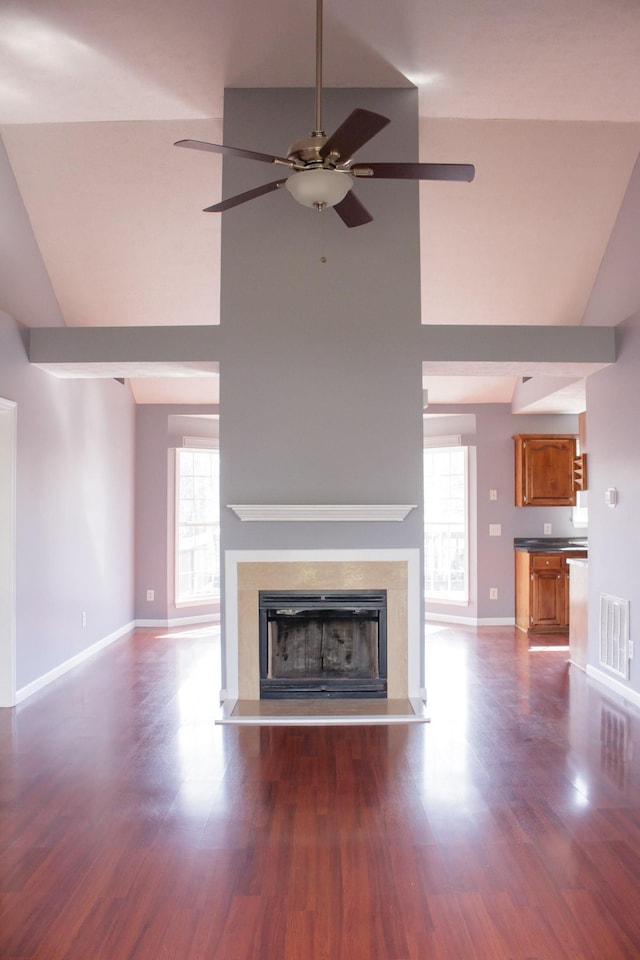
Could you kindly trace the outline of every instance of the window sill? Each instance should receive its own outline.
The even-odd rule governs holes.
[[[219,602],[218,598],[208,597],[207,598],[179,601],[178,600],[174,601],[174,606],[176,609],[181,608],[211,606],[215,605]]]
[[[437,598],[433,597],[425,596],[425,603],[432,605],[468,607],[470,603],[469,599],[458,600],[460,599],[447,599],[440,597]]]

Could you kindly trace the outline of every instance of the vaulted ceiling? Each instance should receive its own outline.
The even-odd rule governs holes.
[[[418,86],[420,109],[420,160],[475,163],[477,176],[472,184],[421,184],[422,321],[435,324],[580,324],[640,146],[640,7],[632,0],[547,0],[523,5],[507,0],[449,0],[399,0],[391,5],[381,0],[325,0],[324,82],[327,87]],[[143,0],[89,4],[81,0],[8,0],[0,12],[0,131],[66,325],[97,326],[218,323],[221,217],[199,212],[221,198],[221,161],[217,156],[176,150],[172,143],[182,137],[222,142],[224,87],[314,86],[315,1],[271,0]],[[449,377],[426,377],[431,401],[511,400],[516,377],[490,375],[457,386]],[[203,384],[134,380],[136,396],[141,401],[196,399]],[[288,143],[238,145],[282,154]],[[254,201],[267,204],[292,200],[273,196]],[[309,131],[291,131],[293,140]]]

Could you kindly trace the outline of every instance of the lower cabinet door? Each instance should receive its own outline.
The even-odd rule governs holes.
[[[562,570],[546,570],[534,571],[532,575],[531,614],[531,628],[562,628],[566,626],[565,600],[565,577]]]

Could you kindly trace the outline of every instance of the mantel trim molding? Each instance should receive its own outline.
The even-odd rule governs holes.
[[[301,522],[316,521],[402,521],[417,504],[234,504],[227,506],[243,521],[297,521]]]

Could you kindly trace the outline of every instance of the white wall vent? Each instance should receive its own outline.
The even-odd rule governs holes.
[[[624,679],[629,679],[629,601],[620,599],[606,594],[600,594],[600,664]]]

